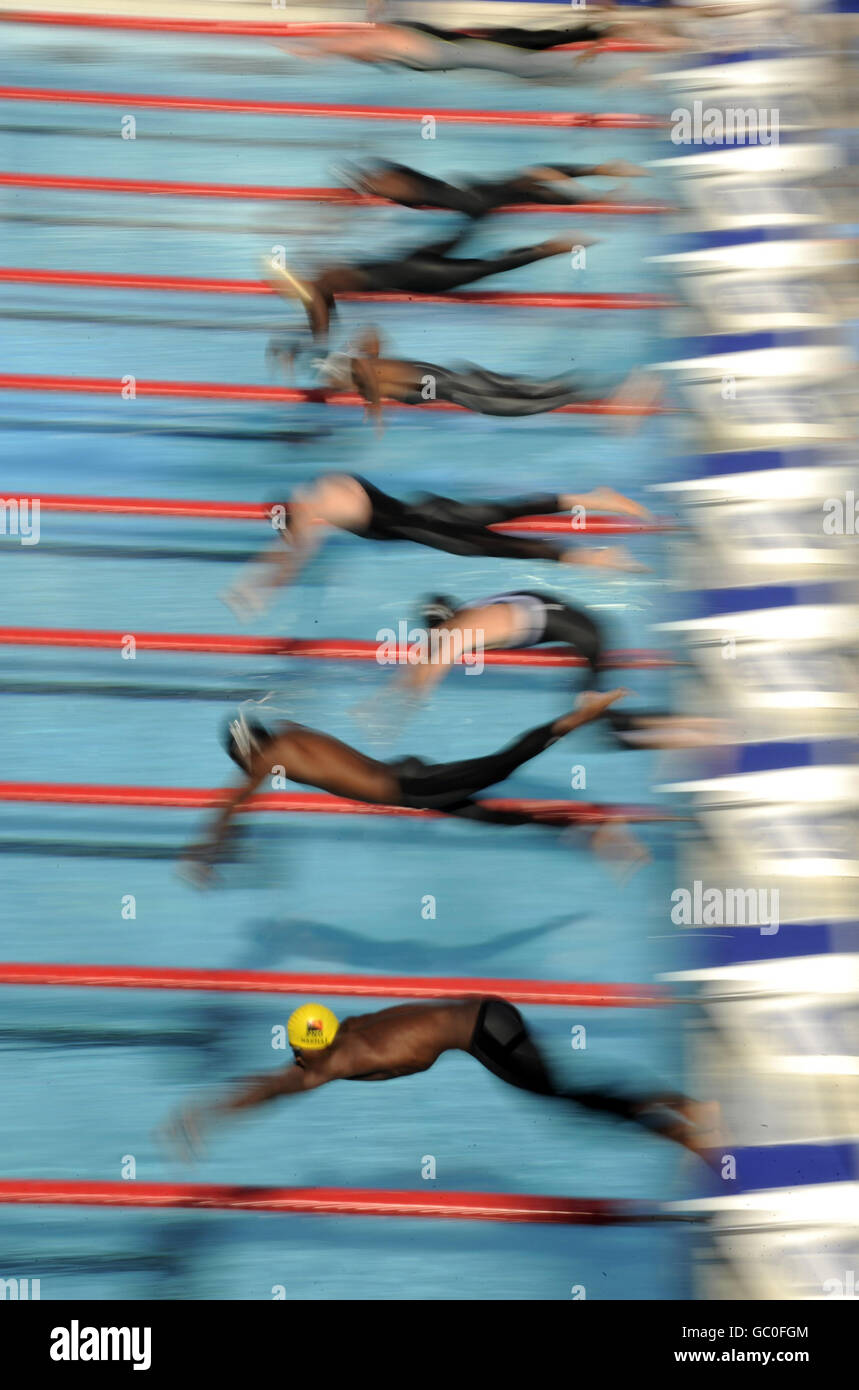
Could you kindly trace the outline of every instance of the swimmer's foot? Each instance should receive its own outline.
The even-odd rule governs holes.
[[[674,1136],[681,1143],[700,1158],[718,1171],[727,1142],[722,1126],[721,1108],[717,1102],[702,1102],[690,1101],[687,1105],[678,1111],[686,1122],[682,1132]]]
[[[726,723],[712,718],[690,718],[678,716],[644,722],[634,732],[631,742],[637,747],[665,750],[681,750],[715,746],[728,741]]]
[[[563,511],[578,506],[589,507],[614,514],[634,516],[646,521],[654,521],[653,515],[647,507],[613,489],[606,487],[599,487],[584,495],[561,495],[560,500]]]
[[[615,429],[621,433],[630,433],[637,429],[641,428],[642,420],[661,403],[663,392],[662,382],[654,371],[633,371],[610,396],[610,404],[621,413],[613,419]]]
[[[616,688],[607,692],[587,691],[580,696],[574,709],[557,719],[554,723],[552,731],[555,736],[561,737],[584,724],[598,719],[609,706],[633,693],[628,688]]]

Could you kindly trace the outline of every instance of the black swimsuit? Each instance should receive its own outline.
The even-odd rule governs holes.
[[[638,1122],[656,1132],[674,1138],[682,1128],[691,1132],[692,1127],[680,1112],[691,1104],[686,1096],[662,1087],[641,1092],[621,1083],[610,1087],[563,1087],[556,1084],[529,1033],[522,1015],[514,1005],[502,998],[486,998],[481,1004],[472,1039],[468,1050],[481,1064],[506,1083],[537,1094],[569,1100],[591,1110]]]
[[[354,267],[363,276],[362,291],[443,294],[486,277],[526,266],[546,257],[543,245],[533,245],[483,258],[454,258],[450,255],[472,228],[468,221],[455,236],[422,247],[401,258],[357,262]]]
[[[522,174],[511,177],[471,181],[458,186],[397,163],[381,160],[370,166],[371,172],[380,170],[399,175],[410,182],[411,191],[404,196],[390,199],[400,205],[412,208],[426,207],[461,213],[473,219],[480,218],[500,207],[513,206],[523,203],[562,204],[574,205],[592,195],[566,193],[562,186]],[[570,179],[586,176],[594,166],[564,163],[551,160],[548,165]]]
[[[534,30],[509,26],[489,27],[480,27],[466,31],[441,27],[419,22],[399,21],[397,27],[413,29],[445,42],[461,43],[476,39],[485,42],[491,42],[532,52],[540,52],[571,43],[595,41],[603,37],[609,27],[606,23],[592,22],[574,26]]]
[[[405,757],[386,764],[396,775],[401,795],[398,804],[415,809],[430,809],[454,814],[465,811],[472,815],[485,809],[471,800],[475,794],[496,783],[503,781],[524,763],[533,759],[558,740],[560,736],[553,731],[555,720],[528,732],[497,753],[455,762],[430,764],[417,757]],[[514,823],[528,823],[532,818],[528,815],[520,816]]]
[[[363,528],[344,528],[368,539],[383,541],[408,541],[462,556],[558,560],[563,552],[550,541],[494,532],[488,527],[525,516],[556,513],[560,510],[557,494],[544,494],[501,501],[461,502],[427,492],[414,501],[404,502],[386,494],[362,477],[353,475],[369,498],[372,511],[369,523]]]

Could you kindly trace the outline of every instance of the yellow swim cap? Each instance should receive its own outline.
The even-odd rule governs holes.
[[[288,1019],[288,1040],[292,1047],[310,1050],[320,1049],[330,1046],[339,1028],[338,1020],[331,1010],[324,1006],[314,1003],[307,1003],[296,1009]]]

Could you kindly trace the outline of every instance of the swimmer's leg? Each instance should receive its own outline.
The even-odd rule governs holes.
[[[596,682],[604,646],[603,634],[597,623],[583,610],[571,606],[547,601],[546,606],[546,625],[542,640],[546,643],[561,643],[572,647],[587,660],[590,671],[589,685]],[[612,718],[613,711],[608,711],[608,719]]]
[[[700,1151],[702,1136],[700,1126],[702,1107],[683,1094],[664,1088],[631,1095],[613,1087],[559,1087],[552,1078],[518,1010],[506,1000],[489,998],[482,1002],[469,1051],[481,1064],[506,1083],[534,1093],[571,1101],[582,1107],[638,1123],[649,1129],[696,1151]]]
[[[621,689],[603,695],[589,694],[582,697],[573,711],[527,732],[496,753],[476,758],[441,764],[419,764],[412,775],[401,775],[400,784],[405,802],[472,814],[464,806],[474,794],[506,779],[523,764],[533,759],[574,729],[599,718],[608,707],[628,692]]]
[[[554,514],[565,509],[561,495],[554,493],[539,493],[505,499],[483,499],[464,502],[432,494],[420,504],[423,511],[453,525],[477,526],[486,527],[533,515]]]
[[[436,394],[438,399],[449,401],[473,412],[498,417],[522,417],[555,410],[580,398],[581,392],[575,384],[565,378],[542,381],[493,373],[476,367],[457,372],[449,371],[437,373]]]
[[[402,288],[425,293],[445,293],[491,275],[499,274],[568,252],[574,247],[594,245],[596,239],[585,235],[575,235],[570,237],[551,239],[544,242],[481,259],[446,259],[444,252],[434,259],[438,253],[418,252],[410,262],[409,283],[390,288]]]
[[[473,794],[507,778],[521,765],[537,756],[561,736],[555,730],[556,720],[523,735],[506,748],[490,755],[448,763],[422,764],[417,759],[399,763],[399,782],[406,804],[420,804],[428,808],[442,810],[449,807],[457,814]]]

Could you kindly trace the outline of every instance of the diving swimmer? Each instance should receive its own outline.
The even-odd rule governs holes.
[[[243,772],[242,781],[230,791],[205,838],[186,852],[186,869],[201,886],[209,880],[235,816],[276,768],[278,777],[366,804],[426,810],[499,825],[569,825],[569,817],[561,812],[517,811],[489,807],[474,798],[479,792],[510,777],[515,770],[576,729],[600,718],[606,709],[629,693],[621,688],[604,693],[584,692],[573,710],[520,736],[510,745],[492,754],[446,763],[428,763],[419,757],[407,756],[387,762],[376,760],[323,732],[290,722],[271,730],[258,721],[241,718],[229,723],[226,744],[228,754]]]
[[[417,407],[430,401],[447,402],[476,413],[498,417],[516,418],[551,412],[580,401],[605,396],[604,389],[595,385],[588,391],[570,375],[543,380],[493,372],[469,363],[448,367],[382,355],[382,340],[377,329],[363,329],[346,352],[330,353],[316,365],[328,389],[359,392],[366,404],[366,416],[383,432],[383,399]],[[662,392],[657,376],[635,369],[606,398],[622,411],[634,410],[641,421],[643,411],[653,407]],[[281,350],[276,340],[270,345],[269,354],[291,363],[297,354],[290,341]]]
[[[292,582],[317,550],[331,527],[373,541],[409,541],[460,556],[482,556],[535,560],[627,570],[642,569],[622,547],[568,548],[548,540],[500,533],[489,528],[524,517],[582,508],[615,512],[650,519],[646,508],[610,488],[598,488],[584,494],[541,494],[498,501],[461,502],[428,492],[406,503],[383,492],[365,478],[354,475],[329,474],[294,492],[287,507],[282,505],[283,521],[277,526],[279,543],[263,552],[249,573],[222,596],[239,616],[252,616],[264,610],[275,589]]]
[[[451,255],[473,228],[469,219],[453,236],[420,247],[402,256],[329,266],[310,278],[300,277],[274,258],[264,258],[262,270],[272,289],[288,299],[299,299],[304,307],[314,338],[325,340],[336,306],[336,295],[372,292],[441,295],[484,278],[596,244],[597,239],[583,234],[570,234],[518,249],[481,258],[458,258]]]
[[[340,165],[337,172],[348,187],[366,196],[380,198],[411,208],[430,208],[458,212],[477,220],[499,208],[528,204],[561,205],[596,201],[597,195],[577,182],[586,177],[631,178],[645,176],[648,170],[625,160],[613,160],[593,165],[554,162],[528,168],[505,178],[466,180],[456,183],[441,180],[407,166],[383,159],[376,159],[364,164]],[[598,194],[598,202],[614,201],[620,193],[614,189]]]
[[[528,649],[548,644],[568,647],[587,663],[586,688],[595,689],[600,679],[605,646],[602,628],[591,615],[551,593],[524,589],[496,594],[461,606],[451,596],[435,595],[425,603],[419,617],[420,624],[439,638],[429,646],[429,658],[403,668],[396,684],[409,696],[425,696],[443,679],[455,663],[481,653],[494,649]],[[669,750],[710,746],[721,741],[725,735],[724,724],[715,718],[656,710],[622,710],[608,708],[604,717],[618,743],[624,748]]]
[[[644,1082],[569,1086],[557,1082],[534,1042],[518,1009],[504,998],[480,997],[459,1002],[405,1004],[347,1018],[339,1025],[329,1011],[320,1009],[334,1035],[328,1046],[302,1046],[306,1035],[287,1025],[294,1061],[280,1070],[246,1080],[238,1091],[212,1103],[185,1108],[168,1127],[168,1136],[186,1157],[198,1153],[202,1136],[220,1121],[278,1098],[309,1092],[333,1081],[384,1081],[429,1070],[445,1052],[464,1051],[506,1084],[535,1094],[563,1100],[597,1113],[634,1122],[709,1161],[709,1150],[718,1142],[716,1105],[699,1103],[669,1087]]]

